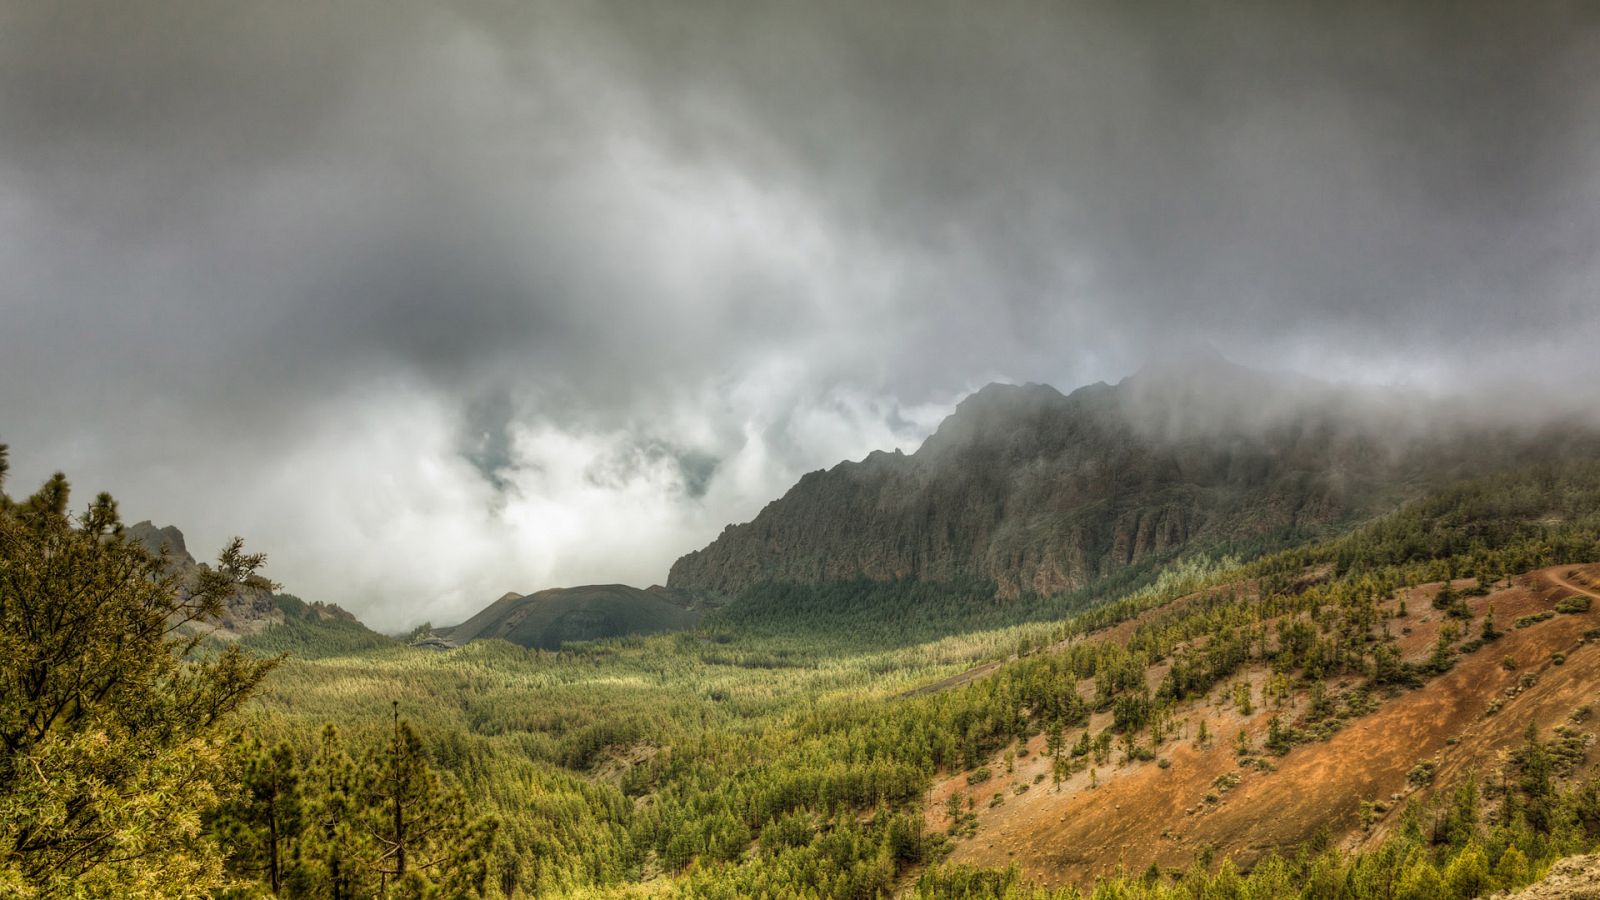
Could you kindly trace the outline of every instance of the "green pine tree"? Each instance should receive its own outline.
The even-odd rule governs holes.
[[[358,775],[361,826],[372,839],[367,863],[377,875],[383,889],[399,897],[420,897],[441,886],[449,893],[461,893],[484,880],[485,862],[495,829],[493,820],[468,821],[465,801],[459,791],[449,788],[431,766],[421,740],[409,723],[400,718],[396,702],[391,736],[384,750],[369,754]]]
[[[226,599],[242,586],[267,586],[256,573],[264,557],[246,554],[236,538],[212,567],[201,567],[185,582],[170,571],[165,559],[124,538],[115,502],[102,493],[79,518],[68,515],[69,485],[59,472],[31,497],[18,503],[0,494],[0,893],[87,894],[202,896],[222,880],[222,854],[203,827],[202,814],[221,792],[222,730],[276,662],[249,658],[236,649],[208,655],[196,653],[206,623],[220,614]]]
[[[235,768],[240,790],[221,805],[215,816],[214,828],[229,849],[229,869],[239,875],[264,881],[275,894],[282,891],[287,877],[298,872],[302,813],[301,774],[292,749],[286,742],[269,749],[256,740],[240,746],[236,751]]]

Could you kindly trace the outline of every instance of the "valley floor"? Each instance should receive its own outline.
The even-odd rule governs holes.
[[[1587,732],[1600,681],[1600,465],[1565,471],[1528,470],[1454,488],[1335,538],[1278,551],[1247,563],[1191,557],[1109,597],[1073,598],[1044,620],[975,630],[1010,613],[968,585],[885,583],[785,586],[742,598],[736,619],[709,617],[693,631],[579,643],[554,653],[488,640],[441,652],[395,647],[284,661],[252,708],[252,730],[310,760],[323,723],[336,724],[353,746],[381,742],[396,703],[473,810],[501,823],[489,861],[489,896],[1067,898],[1105,877],[1129,873],[1126,896],[1165,900],[1246,866],[1268,897],[1303,878],[1328,897],[1395,897],[1399,880],[1458,879],[1485,866],[1492,871],[1447,897],[1527,884],[1542,865],[1600,842],[1600,793]],[[905,644],[904,634],[949,635]]]

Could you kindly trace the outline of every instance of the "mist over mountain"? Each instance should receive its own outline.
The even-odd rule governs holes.
[[[869,0],[0,0],[0,895],[34,898],[317,898],[975,900],[1455,900],[1584,892],[1599,876],[1600,823],[1600,6],[1598,0],[1213,0],[1203,3]]]
[[[1205,340],[1246,365],[1339,381],[1490,398],[1498,416],[1597,405],[1600,261],[1600,14],[1592,3],[1530,2],[1149,5],[1112,0],[939,5],[893,0],[774,4],[687,0],[659,10],[623,2],[367,0],[218,4],[196,0],[11,0],[0,13],[0,298],[0,412],[20,482],[37,483],[58,466],[209,548],[237,532],[271,555],[283,582],[339,601],[387,630],[461,618],[508,588],[649,581],[731,521],[747,521],[804,473],[878,449],[914,450],[961,397],[992,381],[1072,386],[1120,379],[1180,341]]]
[[[1001,597],[1071,591],[1118,572],[1195,552],[1252,552],[1315,536],[1393,508],[1428,488],[1506,467],[1595,455],[1600,449],[1600,430],[1585,420],[1533,426],[1519,416],[1498,422],[1463,399],[1444,405],[1419,395],[1329,385],[1237,366],[1211,351],[1151,365],[1113,386],[1098,382],[1065,395],[1050,386],[992,384],[966,398],[914,454],[883,453],[808,474],[749,523],[729,526],[711,545],[678,559],[667,582],[672,588],[728,596],[768,580],[813,583],[852,579],[991,580]]]

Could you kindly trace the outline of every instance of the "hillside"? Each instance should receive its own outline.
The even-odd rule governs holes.
[[[235,640],[283,623],[284,617],[270,590],[244,588],[235,592],[226,602],[221,619],[213,623],[212,636],[225,640]],[[205,563],[198,562],[188,549],[184,535],[176,526],[159,527],[146,520],[125,528],[127,539],[142,544],[155,554],[165,553],[169,571],[182,575]]]
[[[242,647],[260,653],[289,653],[299,656],[314,657],[379,648],[394,644],[393,640],[366,627],[354,615],[335,604],[319,602],[308,603],[295,596],[262,589],[241,588],[226,600],[221,618],[206,624],[208,638],[239,643]],[[147,520],[125,528],[126,538],[166,557],[168,570],[182,576],[205,564],[197,562],[188,549],[182,531],[175,526],[159,527]]]
[[[266,738],[292,740],[314,773],[318,729],[331,720],[360,741],[381,737],[397,700],[474,805],[504,823],[493,868],[507,896],[875,897],[1080,900],[1092,880],[1100,895],[1155,900],[1217,896],[1329,898],[1471,897],[1528,884],[1557,858],[1590,850],[1600,838],[1600,779],[1587,735],[1600,681],[1600,607],[1572,600],[1600,590],[1600,463],[1531,467],[1445,488],[1337,538],[1294,546],[1248,563],[1167,567],[1155,581],[1059,618],[955,635],[914,645],[868,646],[851,634],[746,630],[729,621],[695,632],[580,644],[560,654],[530,652],[500,641],[475,641],[449,654],[392,649],[286,662],[260,704]],[[909,588],[896,618],[924,598]]]
[[[523,647],[557,650],[566,642],[583,641],[634,634],[647,634],[691,628],[700,621],[701,614],[682,605],[674,594],[661,588],[640,589],[618,584],[549,589],[524,596],[510,592],[458,626],[435,629],[432,636],[447,645],[459,646],[474,640],[493,638],[505,640]]]
[[[1415,688],[1358,697],[1362,706],[1351,710],[1355,678],[1338,678],[1318,696],[1315,682],[1285,681],[1270,659],[1242,666],[1215,689],[1170,707],[1169,739],[1155,739],[1147,759],[1119,748],[1105,755],[1064,753],[1071,771],[1058,781],[1047,735],[1036,735],[978,769],[955,772],[935,783],[925,807],[930,829],[946,827],[951,799],[973,810],[950,859],[995,868],[1017,863],[1026,877],[1042,885],[1087,884],[1121,870],[1184,869],[1200,851],[1247,866],[1270,850],[1286,854],[1321,838],[1351,850],[1374,849],[1399,829],[1406,816],[1447,800],[1471,779],[1492,797],[1517,750],[1526,743],[1529,728],[1560,751],[1559,777],[1579,783],[1593,770],[1593,705],[1600,682],[1600,614],[1561,602],[1577,596],[1600,602],[1600,566],[1557,566],[1510,579],[1501,589],[1464,599],[1467,612],[1456,616],[1430,607],[1442,584],[1422,584],[1383,599],[1383,629],[1397,631],[1401,660],[1425,673],[1442,628],[1459,626],[1466,634],[1477,634],[1490,610],[1504,635],[1468,648],[1448,670]],[[1113,730],[1115,715],[1109,709],[1090,715],[1081,729],[1066,729],[1060,743],[1069,749],[1084,735]],[[1168,659],[1145,670],[1148,690],[1156,694],[1174,665]],[[1321,739],[1273,741],[1273,734],[1321,729]],[[1289,633],[1294,615],[1265,623],[1280,636]],[[1319,717],[1318,704],[1345,708],[1329,719]],[[1134,632],[1126,628],[1100,639],[1127,642]],[[1096,685],[1088,680],[1077,691],[1092,701]],[[1475,584],[1460,580],[1452,589],[1465,592]],[[1396,617],[1402,599],[1412,612]]]
[[[807,475],[749,523],[729,526],[711,545],[676,560],[668,580],[671,588],[728,596],[771,581],[811,584],[852,580],[991,581],[1001,598],[1063,593],[1191,551],[1255,552],[1311,538],[1386,511],[1436,485],[1514,465],[1573,456],[1593,458],[1600,443],[1594,431],[1533,429],[1484,420],[1468,412],[1446,414],[1415,399],[1385,398],[1254,372],[1210,355],[1145,370],[1114,386],[1095,384],[1064,395],[1047,385],[990,385],[965,399],[913,455],[883,452]]]

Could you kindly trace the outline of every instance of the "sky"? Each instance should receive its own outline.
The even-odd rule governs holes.
[[[113,491],[127,517],[179,525],[200,558],[240,533],[291,593],[341,604],[380,629],[458,621],[504,592],[597,582],[661,583],[672,560],[753,515],[803,473],[878,449],[914,450],[962,396],[993,380],[1073,386],[1119,379],[1176,347],[1204,341],[1238,363],[1341,382],[1536,400],[1594,396],[1600,368],[1600,8],[1592,2],[828,2],[548,2],[0,0],[0,440],[11,445],[13,495],[62,468],[80,492]]]

